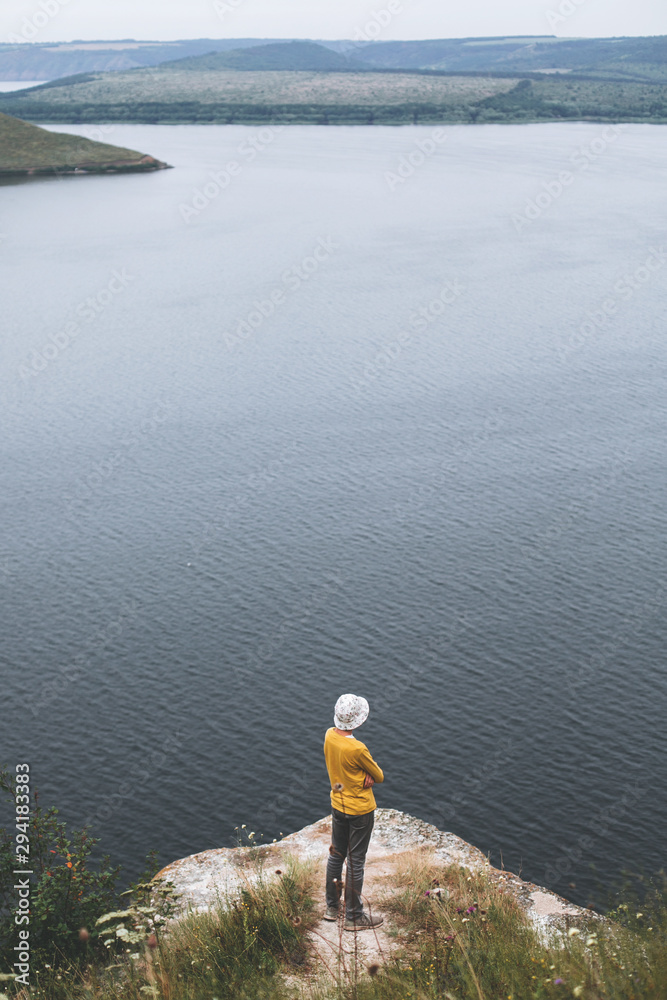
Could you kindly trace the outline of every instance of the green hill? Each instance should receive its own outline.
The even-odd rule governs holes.
[[[293,41],[232,50],[228,52],[212,52],[205,55],[185,58],[161,64],[161,68],[185,69],[195,71],[229,69],[235,69],[241,71],[320,71],[327,72],[365,69],[363,64],[316,43],[308,41]]]
[[[640,81],[667,80],[667,36],[599,39],[573,39],[544,36],[533,38],[448,39],[421,41],[379,42],[359,48],[354,55],[357,59],[378,69],[430,69],[451,72],[552,72],[573,73],[599,77],[633,78]]]
[[[153,67],[120,72],[78,74],[18,93],[0,94],[0,110],[35,122],[233,123],[378,124],[582,120],[661,123],[667,121],[667,38],[567,39],[546,36],[535,38],[464,39],[363,44],[285,41],[188,56]]]
[[[154,65],[191,56],[203,55],[207,53],[266,44],[274,39],[198,39],[162,42],[146,41],[127,40],[81,41],[61,43],[46,43],[32,42],[28,45],[20,41],[16,44],[0,44],[0,80],[23,81],[48,80],[90,72],[122,71]]]
[[[173,123],[210,122],[251,124],[269,122],[313,124],[391,124],[469,120],[468,106],[510,90],[518,80],[393,73],[298,71],[242,71],[226,68],[196,71],[169,66],[123,73],[91,74],[65,85],[52,84],[21,93],[0,95],[0,109],[39,122],[110,122]]]
[[[60,43],[0,44],[0,80],[44,80],[100,71],[124,72],[130,69],[179,62],[183,68],[194,58],[236,52],[236,60],[194,64],[193,68],[231,68],[251,70],[344,70],[348,68],[390,70],[434,70],[455,73],[498,73],[553,72],[634,80],[640,82],[667,81],[667,36],[605,38],[597,39],[546,36],[445,39],[362,43],[347,41],[323,41],[259,39],[195,39],[165,42],[145,42],[130,40]],[[261,54],[251,57],[252,48],[261,50]]]
[[[148,171],[165,168],[166,164],[139,152],[67,134],[53,133],[34,125],[0,113],[0,176],[28,175],[56,173],[125,172]]]

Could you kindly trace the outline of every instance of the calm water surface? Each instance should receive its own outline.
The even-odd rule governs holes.
[[[74,825],[90,820],[105,849],[135,872],[154,845],[165,861],[230,842],[241,822],[271,840],[328,812],[328,788],[321,747],[337,695],[350,689],[369,698],[372,715],[361,733],[387,774],[377,800],[455,831],[510,868],[585,903],[623,868],[654,870],[664,863],[666,515],[665,132],[657,127],[554,126],[454,127],[436,144],[429,128],[377,128],[107,127],[100,138],[157,155],[177,168],[147,176],[51,178],[0,187],[3,322],[2,549],[3,760],[29,760],[40,795]],[[91,125],[55,129],[91,135]]]

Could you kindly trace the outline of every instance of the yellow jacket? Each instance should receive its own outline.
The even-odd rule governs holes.
[[[364,789],[363,784],[367,773],[378,783],[382,783],[384,779],[383,771],[373,759],[365,744],[353,736],[341,736],[333,727],[327,730],[324,743],[324,755],[331,785],[331,803],[334,808],[348,815],[360,815],[370,812],[376,808],[376,804],[372,788]],[[342,790],[335,790],[334,786],[339,784],[343,786]]]

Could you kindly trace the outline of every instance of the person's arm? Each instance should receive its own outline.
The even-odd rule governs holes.
[[[361,769],[372,778],[375,783],[382,783],[384,780],[384,775],[382,770],[374,760],[366,747],[360,750],[357,762]]]

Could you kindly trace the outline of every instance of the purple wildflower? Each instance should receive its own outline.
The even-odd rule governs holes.
[[[430,891],[428,890],[423,894],[427,897],[430,896]]]
[[[475,912],[477,908],[475,907],[477,906],[471,906],[465,911],[469,914],[471,914]]]
[[[464,910],[463,908],[457,908],[456,911],[457,913],[461,913],[465,911]]]
[[[558,985],[563,984],[564,980],[560,978],[558,978],[554,980],[554,985]]]

